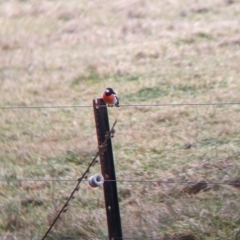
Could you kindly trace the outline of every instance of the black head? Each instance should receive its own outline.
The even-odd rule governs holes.
[[[112,94],[116,94],[115,93],[112,88],[106,88],[105,93],[108,97],[109,96]]]

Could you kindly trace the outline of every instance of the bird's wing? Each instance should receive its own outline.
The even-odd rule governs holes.
[[[114,94],[116,99],[116,101],[115,106],[119,106],[119,99],[116,94]]]

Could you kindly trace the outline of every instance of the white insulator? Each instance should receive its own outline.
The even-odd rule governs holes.
[[[90,186],[94,188],[102,185],[104,181],[104,179],[102,175],[98,173],[88,178],[88,182]]]

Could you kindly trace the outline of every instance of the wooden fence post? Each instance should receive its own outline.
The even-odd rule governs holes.
[[[113,155],[111,138],[109,138],[107,143],[107,147],[106,151],[100,151],[100,159],[101,169],[104,180],[109,180],[104,182],[103,186],[104,192],[106,212],[107,218],[108,228],[109,240],[122,239],[122,233],[120,212],[119,207],[117,187]],[[105,139],[105,135],[110,131],[108,115],[107,107],[103,99],[93,100],[93,105],[95,120],[98,143],[98,147],[103,143]]]

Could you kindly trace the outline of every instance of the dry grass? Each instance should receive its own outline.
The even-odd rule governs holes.
[[[0,92],[0,106],[91,105],[92,99],[100,97],[105,87],[111,86],[117,91],[121,104],[227,102],[239,102],[240,18],[240,1],[215,0],[207,2],[190,0],[180,1],[145,1],[141,0],[121,1],[33,1],[12,1],[0,2]],[[240,155],[239,140],[239,105],[231,106],[187,106],[152,108],[144,107],[109,109],[110,121],[118,120],[113,145],[118,179],[156,180],[155,184],[118,182],[123,231],[124,235],[132,237],[185,240],[190,239],[237,239],[239,223],[239,159]],[[77,179],[89,163],[97,148],[92,108],[69,108],[65,109],[22,109],[0,110],[0,208],[0,231],[8,239],[40,239],[76,182],[53,182],[15,181],[26,178],[42,178]],[[103,195],[101,189],[91,189],[85,181],[51,234],[51,239],[68,239],[63,236],[81,236],[106,237],[107,233]],[[196,181],[199,185],[174,184],[174,182]],[[91,174],[101,171],[98,164],[92,169]],[[210,184],[205,182],[225,182],[226,185]]]

